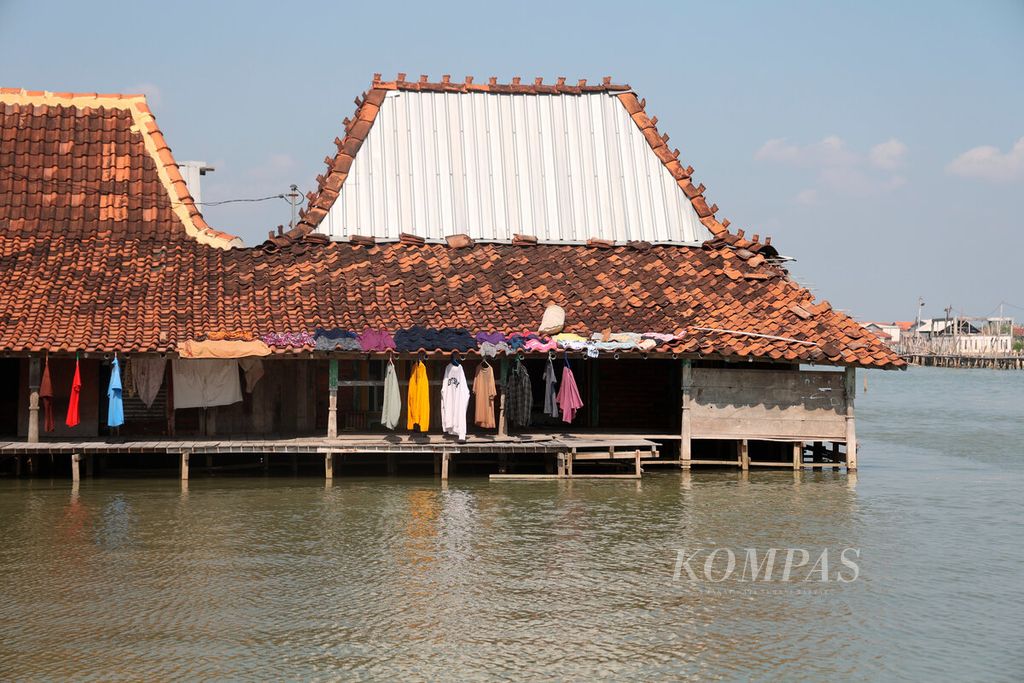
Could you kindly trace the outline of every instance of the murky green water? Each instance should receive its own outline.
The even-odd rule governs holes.
[[[68,481],[0,481],[0,677],[5,680],[372,679],[642,680],[691,678],[818,680],[1022,680],[1024,674],[1024,374],[923,369],[897,374],[870,373],[868,394],[859,396],[861,470],[855,478],[842,473],[710,472],[652,474],[641,481],[494,482],[454,478],[446,488],[431,479],[338,479],[328,488],[320,478],[194,479],[184,491],[176,480],[85,480],[75,495]],[[741,582],[738,572],[718,583],[674,578],[678,549],[710,551],[717,547],[734,551],[780,549],[830,550],[827,582],[803,580],[811,563],[782,580]],[[858,579],[844,583],[835,580],[843,548],[860,548]],[[703,580],[703,563],[690,563]]]

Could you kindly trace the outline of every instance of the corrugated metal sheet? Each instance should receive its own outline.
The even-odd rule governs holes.
[[[691,205],[616,97],[604,93],[575,96],[520,95],[467,93],[397,92],[388,95],[331,211],[320,224],[319,230],[339,240],[354,234],[371,235],[380,240],[396,239],[402,231],[436,240],[460,232],[481,240],[508,241],[516,233],[536,236],[545,241],[582,242],[590,238],[697,243],[711,237]]]

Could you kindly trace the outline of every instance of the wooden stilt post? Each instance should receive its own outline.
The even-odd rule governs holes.
[[[497,436],[503,437],[508,435],[505,399],[505,387],[507,386],[509,370],[508,359],[502,359],[500,367],[499,409],[498,427]]]
[[[441,477],[442,481],[448,480],[449,468],[449,453],[447,450],[443,450],[441,457]]]
[[[573,478],[573,473],[574,461],[576,453],[576,447],[572,447],[570,452],[568,453],[567,468],[567,474],[568,478]]]
[[[22,455],[15,455],[15,477],[20,479],[22,470]]]
[[[435,453],[433,457],[434,465],[434,476],[440,476],[441,472],[441,456]]]
[[[71,474],[73,482],[80,482],[80,470],[79,465],[81,457],[79,453],[73,453],[71,456]]]
[[[740,441],[740,465],[742,470],[745,471],[749,470],[749,465],[750,461],[749,454],[749,446],[747,438]]]
[[[802,442],[793,442],[792,447],[792,453],[793,469],[798,470],[802,468],[803,444]]]
[[[397,458],[396,454],[392,453],[388,453],[386,456],[387,472],[389,476],[395,476],[397,473]]]
[[[854,471],[858,468],[857,459],[857,442],[855,426],[855,415],[854,408],[856,388],[856,368],[847,366],[845,375],[846,401],[846,465],[848,471]]]
[[[334,452],[326,452],[325,455],[325,477],[328,481],[333,479],[334,465]]]
[[[642,476],[641,453],[638,448],[635,453],[635,473],[638,478]]]
[[[186,481],[189,479],[189,452],[183,451],[180,455],[180,476],[181,480]]]
[[[508,456],[506,452],[503,451],[498,453],[498,470],[500,474],[505,474],[508,470]]]
[[[566,473],[565,466],[566,455],[565,452],[558,452],[557,455],[557,473],[559,477],[564,477]]]
[[[31,357],[29,360],[29,407],[28,422],[27,441],[31,443],[39,442],[39,391],[41,380],[41,360],[37,357]]]
[[[329,396],[328,411],[327,438],[332,439],[337,438],[338,431],[337,426],[337,398],[338,376],[338,361],[332,358],[329,362]]]
[[[692,383],[692,362],[684,359],[682,369],[681,430],[680,459],[680,469],[690,469],[692,456],[692,434],[691,415]]]

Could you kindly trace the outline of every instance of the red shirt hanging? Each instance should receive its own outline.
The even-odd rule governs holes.
[[[67,427],[74,427],[78,425],[80,421],[79,414],[79,399],[81,388],[81,382],[78,359],[76,357],[76,362],[74,376],[69,401],[66,423]]]

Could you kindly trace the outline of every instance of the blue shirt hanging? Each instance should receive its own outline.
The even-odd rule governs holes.
[[[118,359],[115,357],[112,364],[110,381],[107,394],[108,398],[108,427],[118,427],[124,423],[124,415],[122,395],[122,387]]]

